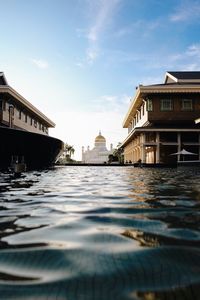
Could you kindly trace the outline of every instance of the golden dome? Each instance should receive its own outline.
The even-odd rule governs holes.
[[[95,139],[95,143],[98,142],[106,142],[106,140],[101,134],[101,132],[99,132],[99,134]]]

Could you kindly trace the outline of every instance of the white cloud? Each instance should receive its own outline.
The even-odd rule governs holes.
[[[91,64],[96,60],[98,56],[100,51],[95,47],[90,47],[92,48],[88,48],[86,52],[86,56],[87,62]]]
[[[200,69],[200,44],[191,44],[193,45],[189,45],[186,49],[181,52],[175,52],[167,53],[165,52],[157,54],[157,53],[146,57],[142,55],[138,56],[138,60],[142,60],[144,67],[148,70],[150,69],[155,70],[159,70],[159,73],[163,71],[182,70],[189,70],[193,71],[198,70]],[[146,80],[149,82],[152,80]],[[164,57],[165,59],[162,58]]]
[[[82,29],[77,29],[77,33],[79,37],[83,35],[87,38],[88,42],[88,46],[86,50],[86,62],[90,64],[92,64],[99,56],[101,52],[100,50],[100,46],[99,46],[102,35],[107,29],[109,23],[111,23],[115,14],[115,10],[118,6],[121,1],[122,0],[101,0],[97,1],[89,0],[87,1],[88,5],[88,8],[90,13],[91,25],[87,31]]]
[[[84,66],[84,64],[82,62],[79,62],[75,63],[76,66],[80,68],[83,68]]]
[[[184,52],[178,54],[172,55],[174,56],[169,56],[170,63],[175,65],[176,67],[177,65],[177,69],[182,70],[191,71],[195,71],[200,69],[200,44],[193,44],[189,46],[188,47]]]
[[[121,27],[118,31],[116,31],[114,35],[118,38],[124,37],[124,36],[136,34],[145,37],[150,35],[152,31],[156,30],[156,29],[161,27],[163,24],[163,19],[161,20],[158,19],[153,21],[142,20],[138,20],[133,23],[132,23],[125,27]]]
[[[185,65],[184,70],[187,71],[199,71],[200,67],[200,62],[199,64],[197,63],[190,63],[192,64],[188,63],[189,64]]]
[[[200,71],[200,44],[191,44],[186,49],[179,53],[174,52],[168,53],[153,54],[146,57],[141,54],[141,57],[138,56],[138,60],[142,61],[144,68],[143,73],[144,75],[145,69],[147,69],[149,76],[138,75],[133,77],[129,79],[128,84],[134,87],[140,84],[146,85],[159,83],[163,83],[163,77],[166,71]],[[153,70],[150,74],[149,70]]]
[[[37,67],[41,69],[45,69],[49,67],[49,66],[48,62],[42,59],[31,59],[32,63],[37,66]]]
[[[190,46],[189,46],[187,51],[187,55],[192,56],[200,57],[200,44],[194,44]]]
[[[177,9],[175,13],[170,16],[170,20],[173,22],[193,21],[198,18],[199,20],[200,10],[200,2],[198,1],[193,1],[189,0],[191,1],[183,1],[179,7]]]
[[[106,27],[112,18],[112,17],[114,14],[115,9],[118,4],[119,4],[120,0],[102,0],[98,1],[91,1],[90,4],[93,12],[96,11],[95,17],[95,21],[93,25],[89,28],[87,37],[89,41],[94,42],[96,42],[99,38],[100,34],[104,31]]]
[[[126,110],[127,111],[130,100],[131,97],[125,94],[117,96],[115,95],[104,95],[95,100],[94,101],[93,109],[94,111],[104,113],[109,111],[112,112],[125,114]]]

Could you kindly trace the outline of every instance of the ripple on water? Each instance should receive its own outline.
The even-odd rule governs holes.
[[[135,169],[131,167],[104,167],[100,168],[80,167],[59,167],[45,172],[28,172],[21,178],[13,178],[8,174],[2,174],[0,186],[0,247],[0,294],[5,299],[50,299],[83,300],[128,300],[132,299],[143,300],[185,299],[198,300],[200,289],[200,237],[199,233],[200,221],[199,205],[200,195],[199,185],[200,171],[195,170],[195,175],[190,169],[187,174],[175,169]]]

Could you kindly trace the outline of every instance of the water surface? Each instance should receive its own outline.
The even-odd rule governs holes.
[[[200,299],[200,183],[200,169],[151,169],[127,167],[57,167],[56,169],[40,172],[28,172],[18,179],[10,174],[0,174],[0,291],[1,299],[30,299],[39,300],[43,299],[74,300],[169,300],[175,300]]]

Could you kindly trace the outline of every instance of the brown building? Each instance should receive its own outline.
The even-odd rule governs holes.
[[[8,85],[7,81],[3,72],[0,72],[0,126],[4,126],[12,128],[19,129],[41,134],[48,135],[48,128],[55,127],[55,123],[48,118],[28,101],[17,92],[13,88]]]
[[[123,127],[128,129],[128,135],[121,146],[124,148],[124,154],[125,162],[130,162],[134,163],[140,160],[144,163],[151,163],[155,164],[166,163],[173,163],[182,159],[191,160],[200,160],[200,125],[197,121],[200,115],[200,72],[166,72],[164,84],[157,84],[146,86],[140,85],[137,87],[136,94],[133,98],[123,123]],[[183,158],[182,155],[172,155],[170,154],[180,152],[182,148],[197,155],[188,155]]]

